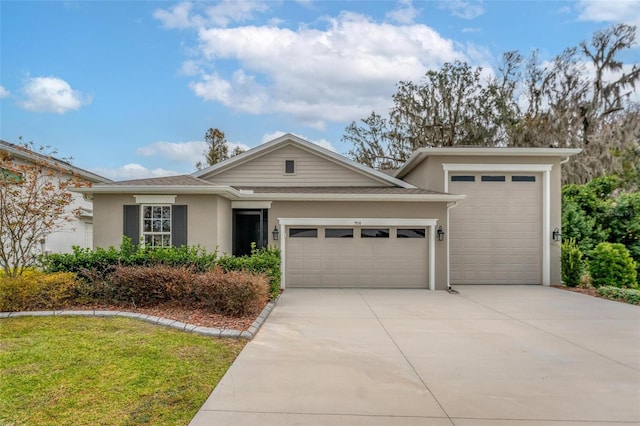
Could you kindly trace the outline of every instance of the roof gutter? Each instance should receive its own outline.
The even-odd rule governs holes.
[[[242,196],[242,192],[231,187],[227,186],[197,185],[188,186],[180,185],[155,186],[145,185],[121,186],[110,185],[96,186],[84,188],[75,188],[70,191],[83,194],[87,196],[92,196],[95,194],[187,194],[213,194],[222,195],[230,199],[240,199]]]

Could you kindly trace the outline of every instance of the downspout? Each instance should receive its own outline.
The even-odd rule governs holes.
[[[449,293],[458,294],[456,290],[451,287],[450,280],[450,246],[449,242],[450,232],[450,222],[449,213],[450,209],[455,208],[459,202],[457,201],[447,203],[447,223],[448,231],[446,234],[447,241],[446,239],[447,248],[446,246],[447,270],[447,290]]]

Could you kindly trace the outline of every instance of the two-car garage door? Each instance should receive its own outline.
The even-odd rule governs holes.
[[[340,287],[383,288],[428,288],[427,264],[428,227],[366,227],[292,226],[286,228],[286,287]]]
[[[449,193],[466,194],[467,198],[450,211],[450,284],[541,284],[542,280],[542,181],[540,173],[456,173],[449,176]]]

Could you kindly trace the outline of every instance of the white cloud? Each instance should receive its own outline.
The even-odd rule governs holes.
[[[482,1],[478,1],[470,0],[472,1],[452,0],[443,0],[438,2],[438,7],[441,9],[449,10],[453,16],[469,20],[474,19],[484,14],[485,10]]]
[[[402,25],[376,22],[364,15],[353,13],[342,13],[336,17],[324,18],[325,28],[300,27],[296,29],[280,28],[273,26],[238,26],[231,28],[201,26],[198,31],[197,56],[186,61],[183,70],[200,72],[188,85],[198,97],[207,101],[218,102],[230,108],[255,114],[284,113],[313,128],[323,129],[328,121],[342,122],[359,118],[373,109],[383,112],[389,108],[396,83],[401,80],[418,79],[429,69],[438,68],[445,62],[466,59],[465,47],[444,38],[428,26],[420,24]],[[204,69],[216,69],[208,73]]]
[[[256,12],[265,12],[268,8],[267,4],[259,0],[223,0],[217,4],[206,7],[201,3],[192,4],[191,2],[183,2],[176,5],[168,10],[162,9],[157,9],[152,15],[161,22],[165,28],[176,29],[196,28],[206,25],[212,25],[224,27],[233,22],[241,22],[249,20],[253,18]]]
[[[640,27],[640,0],[579,0],[577,6],[579,12],[578,20],[601,22],[611,22],[615,23],[622,22]]]
[[[412,24],[419,13],[419,10],[414,7],[411,0],[399,0],[397,8],[391,11],[386,14],[387,19],[396,22],[400,24]]]
[[[481,30],[481,28],[477,27],[469,27],[467,28],[463,28],[462,31],[464,33],[471,33],[480,32]]]
[[[175,171],[159,168],[153,169],[149,169],[139,164],[132,163],[116,168],[102,168],[100,167],[90,170],[98,174],[109,178],[113,180],[126,180],[159,177],[179,175],[184,174]]]
[[[0,85],[0,99],[3,98],[8,97],[10,94],[10,92],[3,87],[5,86]]]
[[[25,109],[37,112],[52,112],[62,114],[70,110],[75,110],[91,102],[91,97],[73,89],[65,80],[55,77],[36,77],[27,79],[22,89],[24,98],[19,104]]]
[[[160,157],[166,160],[170,160],[173,164],[188,164],[192,169],[199,162],[204,160],[207,145],[205,141],[173,142],[158,141],[141,147],[136,150],[136,154],[146,157]],[[246,151],[251,148],[245,144],[227,141],[227,145],[231,154],[237,146]]]
[[[332,144],[332,143],[324,139],[316,140],[312,140],[302,135],[291,133],[294,135],[329,150],[334,152],[338,152]],[[262,143],[265,143],[280,137],[291,132],[275,131],[274,132],[265,134],[262,139]]]
[[[186,163],[192,165],[192,166],[203,159],[203,153],[206,148],[206,143],[203,141],[196,141],[176,143],[159,141],[151,144],[140,147],[136,151],[137,154],[147,157],[160,157],[179,163]]]

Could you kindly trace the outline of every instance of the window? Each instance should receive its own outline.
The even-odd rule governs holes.
[[[285,160],[285,174],[295,174],[295,161],[293,160]]]
[[[511,180],[513,181],[511,182],[535,182],[536,180],[535,176],[512,176]]]
[[[403,229],[399,228],[398,230],[397,228],[397,238],[425,238],[425,229]]]
[[[289,228],[289,237],[294,238],[317,238],[317,229],[315,228]]]
[[[451,176],[451,181],[454,182],[475,182],[475,176]]]
[[[353,238],[353,229],[351,228],[326,228],[325,231],[325,238]]]
[[[506,181],[505,176],[482,176],[481,179],[484,182],[504,182]]]
[[[389,238],[389,228],[362,228],[361,231],[361,238]]]
[[[142,234],[144,241],[145,247],[166,247],[171,246],[171,205],[153,205],[142,206]]]

